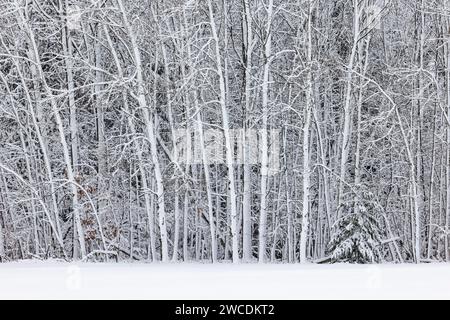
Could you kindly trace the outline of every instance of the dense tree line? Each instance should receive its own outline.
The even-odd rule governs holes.
[[[83,259],[88,261],[127,260],[152,261],[335,262],[411,262],[450,261],[450,2],[444,0],[23,0],[0,0],[0,261],[35,258]]]

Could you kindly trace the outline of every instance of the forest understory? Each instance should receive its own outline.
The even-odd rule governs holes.
[[[450,0],[0,0],[0,263],[31,259],[94,262],[197,262],[209,262],[306,264],[310,263],[393,264],[450,262]]]

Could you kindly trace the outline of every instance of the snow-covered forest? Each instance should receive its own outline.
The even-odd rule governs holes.
[[[450,261],[450,2],[446,0],[0,0],[0,262],[34,258],[97,261],[311,262],[320,263],[346,262],[361,263]]]

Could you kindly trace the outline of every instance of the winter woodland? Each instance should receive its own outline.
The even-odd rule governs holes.
[[[446,0],[0,0],[0,262],[28,259],[55,259],[93,261],[161,261],[325,263],[414,263],[450,260],[450,1]]]

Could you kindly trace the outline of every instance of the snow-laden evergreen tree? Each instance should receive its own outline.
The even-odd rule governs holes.
[[[341,219],[337,220],[334,226],[331,240],[329,244],[329,248],[332,262],[337,262],[358,263],[362,264],[369,263],[376,263],[381,260],[380,243],[381,245],[380,228],[377,218],[376,209],[377,206],[372,203],[361,200],[358,200],[352,203],[344,203],[342,207]]]

